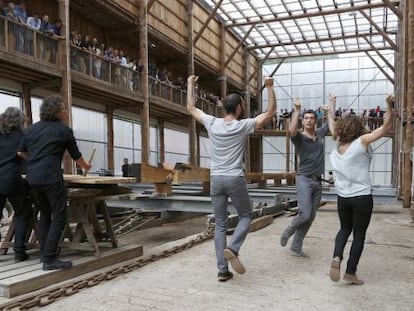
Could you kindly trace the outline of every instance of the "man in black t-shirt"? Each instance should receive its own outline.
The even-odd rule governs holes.
[[[42,254],[43,266],[43,270],[66,269],[72,266],[72,261],[61,261],[57,259],[57,252],[58,246],[66,221],[66,189],[63,178],[61,164],[66,149],[80,167],[87,171],[91,168],[90,164],[84,160],[77,146],[76,142],[72,129],[63,123],[67,118],[67,111],[59,97],[50,96],[45,98],[40,108],[40,121],[34,124],[25,130],[23,139],[19,147],[19,155],[27,159],[27,180],[32,187],[40,210],[40,245]]]
[[[124,158],[123,160],[122,171],[122,177],[129,177],[130,175],[130,164],[128,162],[128,158]]]

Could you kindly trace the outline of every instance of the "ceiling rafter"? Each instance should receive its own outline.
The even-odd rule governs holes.
[[[363,5],[355,5],[351,7],[346,7],[330,10],[323,10],[318,12],[314,12],[297,14],[292,14],[291,11],[288,11],[289,16],[281,16],[273,18],[265,19],[254,21],[248,21],[229,24],[225,26],[230,28],[250,25],[257,24],[277,22],[285,21],[295,19],[300,19],[304,18],[331,15],[344,13],[355,12],[367,9],[384,8],[386,4],[382,3],[369,4]],[[392,1],[392,3],[399,3],[396,1]],[[285,5],[283,1],[282,4]]]

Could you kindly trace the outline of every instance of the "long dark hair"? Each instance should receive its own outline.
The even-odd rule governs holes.
[[[40,120],[43,121],[58,121],[59,119],[57,115],[64,108],[61,97],[56,96],[49,96],[45,98],[44,98],[42,103],[40,107]]]

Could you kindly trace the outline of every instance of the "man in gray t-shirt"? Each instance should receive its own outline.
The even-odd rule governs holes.
[[[297,215],[283,233],[280,239],[281,246],[285,247],[291,235],[295,235],[291,245],[291,250],[293,255],[303,257],[308,257],[302,250],[303,241],[316,215],[316,211],[319,206],[322,194],[321,174],[323,174],[324,154],[324,137],[328,132],[329,128],[333,128],[336,97],[330,96],[331,108],[323,107],[323,109],[328,111],[328,122],[317,129],[315,129],[317,118],[316,114],[314,110],[305,110],[303,117],[303,132],[298,132],[298,119],[301,106],[299,99],[294,102],[295,109],[292,118],[290,128],[291,140],[296,147],[296,151],[299,157],[299,162],[296,179],[297,195],[297,202],[299,211]]]
[[[224,118],[218,118],[205,113],[194,106],[194,88],[198,77],[193,75],[188,77],[187,86],[187,108],[191,115],[206,128],[210,141],[210,185],[211,197],[215,218],[215,226],[214,239],[219,281],[226,281],[232,278],[233,274],[228,270],[228,261],[235,271],[241,274],[245,273],[245,269],[238,257],[239,251],[247,235],[251,220],[251,205],[243,170],[243,157],[248,136],[256,129],[262,127],[274,117],[276,110],[276,102],[273,85],[273,80],[269,78],[265,79],[265,83],[268,93],[268,106],[267,111],[253,118],[242,119],[245,111],[245,104],[243,99],[240,95],[233,93],[224,98],[223,105],[226,112]],[[229,244],[227,244],[226,236],[228,215],[227,204],[229,196],[239,216],[238,222]]]

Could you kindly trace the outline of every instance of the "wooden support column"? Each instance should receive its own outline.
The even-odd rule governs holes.
[[[160,119],[161,120],[158,120],[159,141],[159,161],[160,163],[164,163],[165,161],[165,136],[164,125],[164,121]]]
[[[193,17],[193,10],[194,0],[188,0],[187,5],[187,10],[188,44],[188,75],[195,75],[194,60],[194,40]],[[188,130],[189,128],[189,154],[190,156],[189,161],[191,165],[196,165],[198,156],[196,141],[197,141],[196,125],[196,121],[191,115],[189,118]]]
[[[221,24],[221,46],[220,53],[221,51],[220,60],[220,73],[221,75],[219,81],[220,79],[220,94],[221,100],[225,98],[227,94],[227,80],[225,63],[226,57],[226,46],[227,48],[226,41],[226,29],[223,21]]]
[[[413,110],[412,106],[414,102],[414,1],[408,1],[404,3],[408,8],[408,16],[406,36],[406,40],[408,40],[407,70],[407,91],[406,114],[406,123],[405,130],[406,134],[405,139],[405,151],[406,153],[404,161],[404,184],[403,207],[407,208],[411,207],[412,179],[412,158],[411,158],[413,146],[413,128],[411,122],[413,119],[412,114]],[[412,212],[412,218],[414,215]]]
[[[113,107],[111,106],[107,106],[106,109],[107,130],[107,162],[108,170],[115,172],[114,151],[114,138],[113,117]]]
[[[60,93],[64,105],[67,110],[67,120],[64,121],[68,126],[72,127],[72,103],[71,80],[70,57],[70,46],[69,13],[69,0],[58,0],[58,7],[59,17],[62,21],[62,25],[61,34],[64,38],[64,40],[59,39],[58,44],[58,60],[61,71],[62,77]],[[68,153],[66,152],[63,159],[64,173],[69,174],[75,174],[75,167],[74,163]]]
[[[251,106],[250,90],[249,86],[250,66],[249,51],[245,48],[243,53],[244,61],[244,97],[246,110],[245,113],[245,117],[252,117]],[[251,150],[250,145],[251,147],[251,140],[255,138],[248,137],[246,146],[245,155],[245,171],[250,172],[252,167],[258,167],[251,163],[251,159],[259,159],[251,155],[251,152],[260,152],[260,150]]]
[[[23,84],[23,111],[26,117],[26,121],[25,123],[26,127],[32,124],[33,122],[32,112],[31,101],[31,91],[29,85],[25,84]]]
[[[141,89],[143,96],[143,106],[141,112],[141,144],[142,148],[141,153],[141,164],[149,164],[150,144],[150,127],[149,104],[149,93],[148,70],[148,34],[147,13],[147,9],[145,1],[141,1],[139,8],[139,27],[140,31],[139,36],[140,44],[140,57],[143,63],[143,69],[141,83]]]

